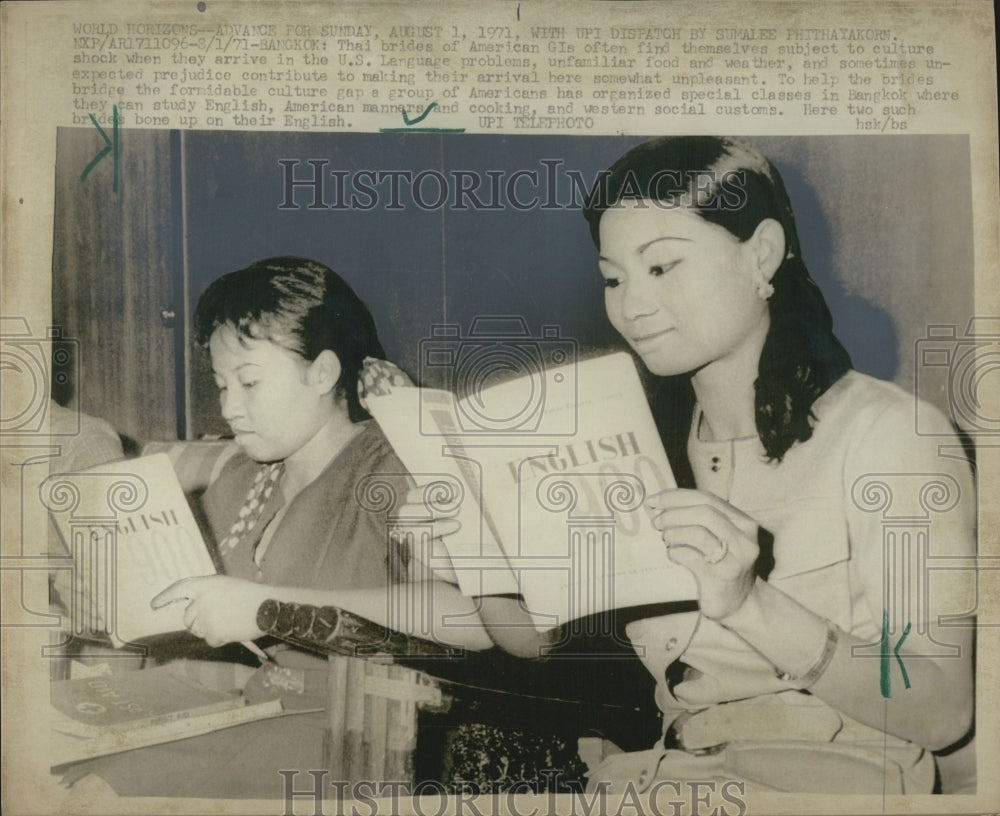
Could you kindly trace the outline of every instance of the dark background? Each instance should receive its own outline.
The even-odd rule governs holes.
[[[123,131],[121,135],[121,186],[110,196],[106,161],[82,184],[79,171],[101,146],[95,129],[63,129],[58,135],[53,320],[81,342],[75,392],[63,395],[86,412],[106,417],[121,433],[139,440],[222,432],[213,384],[201,352],[192,346],[185,317],[208,281],[259,259],[282,254],[311,257],[332,267],[348,280],[370,306],[389,356],[426,385],[440,385],[441,372],[421,368],[420,347],[434,325],[456,323],[465,337],[477,316],[518,316],[536,338],[547,325],[577,342],[582,355],[622,346],[603,313],[603,289],[587,225],[577,207],[457,211],[447,206],[427,211],[413,205],[404,184],[401,211],[388,209],[388,182],[379,186],[380,200],[373,210],[311,209],[312,190],[295,190],[296,209],[282,209],[285,171],[279,160],[298,160],[296,179],[312,176],[308,160],[327,160],[325,171],[427,170],[485,172],[545,171],[543,160],[560,161],[558,202],[568,204],[572,191],[564,171],[577,170],[588,182],[642,137]],[[860,370],[898,383],[947,408],[944,384],[918,373],[913,349],[931,324],[956,324],[959,337],[974,311],[970,168],[967,136],[873,136],[747,137],[777,164],[792,198],[806,262],[829,301],[839,334]],[[530,182],[517,187],[523,200],[531,197]],[[325,198],[333,203],[335,187],[329,178]],[[433,181],[424,188],[427,199],[437,197]]]

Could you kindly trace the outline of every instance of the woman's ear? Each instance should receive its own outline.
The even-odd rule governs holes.
[[[746,243],[751,253],[751,261],[754,265],[753,271],[756,279],[769,282],[785,259],[786,247],[784,229],[778,221],[772,218],[766,218],[759,223],[753,234]]]
[[[342,369],[338,356],[331,350],[325,349],[310,363],[307,375],[309,384],[318,387],[323,394],[333,391],[341,375]]]

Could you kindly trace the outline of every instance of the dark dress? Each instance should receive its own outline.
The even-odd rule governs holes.
[[[375,422],[369,421],[313,483],[298,493],[279,520],[258,567],[253,558],[254,547],[284,503],[279,483],[264,502],[256,524],[220,555],[226,574],[270,584],[332,590],[383,587],[404,576],[406,553],[389,552],[386,516],[394,504],[379,501],[379,497],[403,501],[410,484],[406,472]],[[295,789],[312,789],[313,777],[307,771],[325,769],[324,746],[327,719],[326,712],[312,712],[259,721],[184,740],[99,759],[85,765],[123,796],[284,799],[286,781],[279,769],[299,771],[293,782]],[[258,473],[267,468],[241,453],[233,457],[203,496],[203,507],[216,543],[226,541]],[[281,694],[286,708],[311,709],[325,704],[326,659],[278,644],[274,649],[275,662],[295,680],[290,685],[302,692]],[[269,685],[255,677],[248,688],[247,697]],[[388,491],[368,490],[373,479],[389,487]]]

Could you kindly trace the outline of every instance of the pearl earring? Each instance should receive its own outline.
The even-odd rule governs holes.
[[[756,292],[761,299],[767,301],[774,293],[774,287],[769,281],[764,278],[762,274],[758,271],[755,275]]]

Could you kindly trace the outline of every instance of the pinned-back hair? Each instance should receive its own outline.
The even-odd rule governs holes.
[[[271,341],[312,361],[324,350],[334,351],[340,363],[341,374],[336,386],[336,394],[346,400],[351,421],[357,422],[370,417],[359,402],[357,384],[365,357],[385,358],[372,314],[346,281],[326,266],[311,260],[293,257],[277,257],[259,261],[245,268],[220,277],[209,285],[199,299],[194,315],[195,338],[198,344],[205,348],[218,327],[228,326],[245,338]]]

